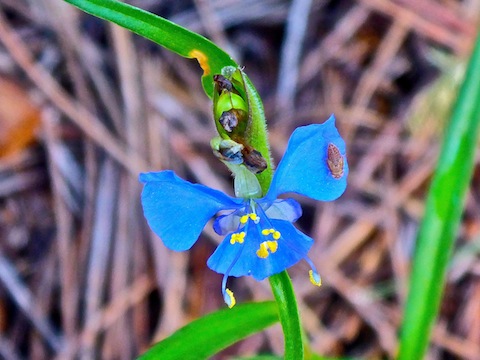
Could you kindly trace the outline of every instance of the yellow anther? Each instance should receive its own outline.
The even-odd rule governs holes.
[[[245,232],[241,231],[243,232],[237,233],[233,233],[230,239],[230,242],[232,245],[238,242],[240,244],[244,242],[245,234],[246,236]]]
[[[236,304],[236,300],[233,293],[230,289],[227,288],[225,291],[226,293],[224,297],[224,299],[229,308],[231,308]]]
[[[278,247],[278,243],[275,241],[265,241],[261,243],[259,248],[256,252],[257,256],[261,258],[267,258],[270,253],[274,253],[277,251]]]
[[[263,234],[261,235],[267,236],[271,234],[274,240],[279,240],[281,236],[281,233],[278,231],[272,228],[268,229],[263,229],[261,233]]]
[[[249,219],[250,219],[256,223],[258,223],[260,219],[257,215],[258,214],[252,213],[248,213],[250,214],[243,215],[240,219],[240,223],[242,224],[246,224],[248,220]]]
[[[266,243],[268,247],[268,248],[270,251],[270,253],[274,253],[276,252],[278,248],[278,244],[277,241],[267,241]]]
[[[309,270],[309,278],[312,284],[320,287],[322,285],[320,276],[316,273],[314,274],[313,270]]]
[[[267,246],[266,242],[264,242],[260,244],[260,248],[256,251],[257,256],[261,258],[267,258],[269,254],[268,249],[267,251]]]

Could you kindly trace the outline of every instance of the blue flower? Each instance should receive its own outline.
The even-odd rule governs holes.
[[[345,155],[345,144],[335,126],[335,119],[333,115],[324,123],[299,127],[292,134],[285,153],[276,170],[270,188],[263,198],[233,198],[221,192],[202,185],[190,183],[178,177],[171,171],[142,173],[139,180],[145,184],[142,194],[142,203],[145,216],[151,228],[163,241],[168,248],[177,251],[187,250],[193,246],[207,222],[220,211],[225,210],[229,212],[216,218],[213,227],[218,234],[226,236],[208,260],[207,265],[213,270],[224,275],[222,283],[222,292],[226,303],[230,308],[236,303],[233,294],[226,286],[228,277],[252,276],[258,281],[282,271],[303,259],[310,265],[310,279],[316,286],[321,284],[320,276],[307,254],[312,245],[313,240],[296,229],[293,224],[302,214],[300,205],[293,199],[277,199],[282,193],[295,193],[322,201],[330,201],[339,197],[345,191],[348,167]]]

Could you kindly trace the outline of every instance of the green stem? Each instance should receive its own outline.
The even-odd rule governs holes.
[[[280,321],[281,323],[285,341],[285,352],[284,359],[289,360],[300,360],[304,358],[304,351],[302,337],[302,332],[298,309],[294,291],[290,278],[286,270],[282,272],[274,275],[269,278],[272,290],[278,305]],[[262,101],[258,93],[253,85],[246,76],[245,81],[246,91],[248,95],[249,107],[252,118],[252,125],[250,143],[254,148],[263,154],[268,164],[268,168],[257,176],[264,196],[269,189],[273,176],[273,172],[270,154],[266,124]]]
[[[296,299],[291,280],[286,270],[278,274],[273,275],[269,279],[272,290],[278,306],[280,320],[284,335],[285,349],[284,360],[300,360],[304,358],[304,353],[301,327]]]

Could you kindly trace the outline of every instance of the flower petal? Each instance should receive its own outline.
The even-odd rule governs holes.
[[[197,184],[190,183],[176,176],[172,170],[140,174],[140,181],[145,183],[141,199],[145,216],[150,227],[162,240],[167,247],[173,250],[180,251],[187,250],[194,244],[208,220],[220,210],[237,208],[242,204],[242,200],[232,198],[219,191]]]
[[[281,237],[277,240],[278,246],[275,251],[263,258],[257,255],[260,245],[266,240],[265,236],[260,233],[259,227],[249,223],[245,231],[247,233],[243,243],[237,243],[231,244],[230,240],[232,235],[227,236],[207,261],[207,265],[213,270],[219,273],[237,277],[248,275],[252,275],[255,279],[260,281],[272,275],[280,272],[293,265],[307,256],[308,251],[313,244],[313,240],[299,231],[289,221],[270,219],[270,223],[275,229],[281,233]]]
[[[207,261],[207,266],[218,273],[224,274],[228,276],[232,275],[238,277],[240,276],[249,275],[249,267],[246,263],[249,257],[248,253],[255,252],[254,248],[260,243],[254,237],[252,242],[252,235],[255,233],[260,240],[258,230],[255,230],[255,226],[251,226],[251,222],[248,222],[246,226],[243,230],[247,235],[242,243],[238,242],[232,241],[232,237],[239,233],[231,233],[227,235]],[[240,267],[236,265],[240,260]],[[248,254],[243,259],[242,258],[244,254]],[[232,270],[236,271],[232,274]]]
[[[262,206],[264,210],[266,215],[271,219],[285,220],[294,223],[302,214],[302,210],[300,204],[295,200],[291,198],[286,199],[278,199],[272,202],[269,206],[265,208]]]
[[[333,115],[324,123],[305,126],[297,128],[293,133],[290,139],[284,156],[278,166],[266,198],[275,199],[282,193],[292,192],[307,196],[315,200],[330,201],[339,197],[345,191],[348,172],[348,166],[345,154],[345,144],[335,126],[335,119]],[[336,159],[338,168],[331,168],[327,160],[329,160],[328,153],[329,143],[341,153]]]
[[[220,235],[226,235],[237,230],[240,222],[240,218],[245,212],[237,210],[229,214],[223,215],[218,216],[214,221],[213,228],[216,233]]]

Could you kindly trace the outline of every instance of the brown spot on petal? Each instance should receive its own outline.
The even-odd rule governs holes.
[[[342,177],[344,173],[344,160],[337,146],[336,147],[333,143],[329,143],[327,151],[327,165],[331,172],[332,176],[336,179],[338,179]]]

